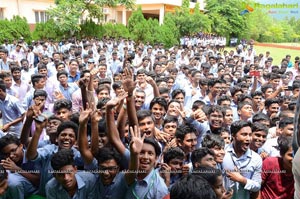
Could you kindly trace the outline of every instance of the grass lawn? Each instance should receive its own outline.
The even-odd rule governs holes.
[[[287,54],[291,55],[291,61],[295,62],[294,61],[294,59],[297,55],[298,56],[300,57],[300,51],[298,50],[283,49],[279,48],[270,47],[256,46],[254,44],[254,49],[255,49],[257,56],[259,53],[263,53],[265,56],[265,52],[268,51],[270,52],[270,56],[272,57],[274,61],[273,60],[273,65],[278,65],[282,62],[281,61],[283,57],[284,59]],[[225,48],[228,50],[235,50],[235,48]],[[294,44],[289,44],[292,45]]]

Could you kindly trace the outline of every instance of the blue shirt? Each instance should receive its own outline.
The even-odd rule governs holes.
[[[77,183],[77,189],[73,197],[71,197],[61,184],[54,178],[53,178],[47,183],[46,187],[46,191],[47,199],[55,199],[59,198],[64,199],[92,199],[97,198],[95,194],[95,188],[96,178],[93,174],[86,172],[79,172],[75,174],[75,176]]]
[[[69,83],[73,83],[79,80],[80,78],[80,72],[77,72],[75,76],[74,77],[69,74],[68,77],[68,81]]]
[[[21,105],[20,100],[15,97],[8,94],[6,94],[6,96],[4,100],[0,100],[0,110],[2,113],[3,125],[4,125],[13,121],[22,116],[25,112],[24,108]],[[9,132],[19,137],[23,126],[22,120],[16,124],[10,127],[7,132]]]
[[[158,171],[153,169],[143,180],[135,180],[137,181],[128,188],[125,199],[131,199],[135,198],[144,199],[161,199],[169,193],[166,185],[163,179],[159,174]]]
[[[79,88],[77,84],[75,83],[68,83],[68,84],[67,88],[63,87],[60,83],[59,86],[59,88],[64,97],[68,100],[72,101],[72,94]]]
[[[250,199],[250,192],[256,192],[260,190],[262,181],[261,177],[262,161],[261,157],[256,153],[248,148],[248,149],[241,157],[237,157],[232,144],[231,144],[224,150],[226,151],[224,159],[222,165],[225,170],[233,171],[237,168],[241,171],[241,175],[247,178],[247,184],[243,185],[237,182],[232,181],[225,176],[224,179],[226,188],[232,187],[234,191],[233,199]]]
[[[44,195],[45,195],[45,186],[47,183],[53,176],[51,171],[53,170],[51,164],[51,159],[54,153],[56,153],[58,150],[58,146],[53,144],[49,144],[51,145],[47,145],[42,148],[38,148],[37,151],[38,155],[37,156],[34,160],[31,160],[37,164],[41,165],[41,169],[40,174],[41,172],[40,179],[39,194]],[[77,167],[82,167],[84,166],[84,162],[80,155],[80,153],[77,149],[73,148],[72,149],[74,153],[74,162]]]

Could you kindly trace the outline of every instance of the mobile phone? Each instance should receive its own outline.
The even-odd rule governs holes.
[[[250,74],[250,76],[259,77],[260,75],[260,71],[258,71],[254,70],[256,71],[252,71],[248,74]]]
[[[41,122],[43,122],[47,119],[53,115],[53,113],[48,111],[46,111],[44,112],[37,117],[36,116],[35,121],[43,123]]]

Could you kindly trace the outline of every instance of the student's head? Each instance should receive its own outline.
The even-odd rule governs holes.
[[[255,91],[255,92],[251,94],[252,100],[253,105],[256,106],[257,106],[261,103],[263,94],[261,91]]]
[[[214,96],[216,96],[220,94],[222,90],[222,84],[223,82],[219,79],[211,79],[210,81],[209,79],[208,86],[209,92]]]
[[[197,170],[196,174],[204,178],[212,187],[216,194],[217,198],[221,199],[225,191],[223,184],[223,182],[222,171],[218,169],[212,167],[208,167],[201,166],[197,168],[198,172]]]
[[[72,113],[72,102],[70,100],[64,99],[59,100],[55,101],[53,110],[54,110],[55,115],[60,118],[64,121],[65,121],[69,120]]]
[[[68,82],[68,73],[65,71],[59,71],[57,74],[57,79],[60,83],[62,85],[66,85]]]
[[[102,183],[105,185],[110,185],[115,177],[118,173],[120,168],[121,155],[114,149],[113,149],[106,147],[102,147],[98,152],[96,158],[98,162],[99,170],[101,171],[99,175],[100,175]]]
[[[172,91],[174,92],[171,93],[172,99],[174,99],[178,101],[183,104],[184,104],[185,92],[184,90],[180,89],[176,89]]]
[[[150,103],[150,109],[155,120],[159,120],[162,119],[165,114],[167,110],[167,103],[165,99],[161,97],[155,97],[155,99],[154,97]]]
[[[48,73],[47,66],[44,64],[40,63],[39,65],[38,63],[38,67],[37,70],[38,68],[38,73],[44,75],[46,78]]]
[[[17,81],[21,79],[21,67],[17,66],[13,66],[12,68],[11,66],[11,73],[14,80],[15,81]]]
[[[9,134],[8,134],[0,138],[0,152],[3,158],[10,158],[11,160],[17,164],[18,164],[22,163],[24,154],[23,151],[23,143],[22,145],[20,141],[16,136]]]
[[[264,84],[266,85],[262,85],[261,90],[265,99],[267,99],[274,91],[274,90],[271,84]]]
[[[173,100],[170,100],[168,104],[167,115],[178,117],[180,116],[179,113],[178,109],[179,111],[181,107],[181,106],[180,102],[177,100],[171,99]]]
[[[3,72],[1,75],[1,79],[2,79],[7,89],[9,89],[12,85],[12,77],[10,72]]]
[[[57,134],[57,130],[58,126],[62,123],[62,120],[58,117],[54,115],[53,115],[49,117],[48,120],[46,128],[46,132],[50,139],[50,142],[53,144],[57,143],[56,142]]]
[[[75,175],[77,173],[77,169],[74,163],[74,155],[72,149],[61,149],[52,156],[51,161],[51,165],[55,172],[53,174],[55,178],[63,187],[66,191],[72,191],[77,189],[77,181]]]
[[[178,126],[178,118],[174,116],[166,116],[164,119],[163,123],[162,127],[163,125],[163,131],[168,134],[169,134],[169,135],[172,140],[175,136],[176,130]]]
[[[61,149],[70,149],[75,143],[77,139],[78,130],[78,126],[76,123],[69,121],[63,121],[57,128],[57,139],[58,147]]]
[[[33,100],[35,104],[35,105],[39,105],[43,103],[45,103],[45,101],[47,97],[47,92],[43,90],[39,89],[37,89],[36,91],[35,89],[33,96]]]
[[[214,152],[215,158],[216,163],[222,163],[225,155],[224,146],[225,148],[225,143],[223,138],[219,135],[211,134],[207,134],[203,139],[201,143],[202,145],[202,147],[206,147]]]
[[[121,81],[117,81],[113,83],[112,86],[113,89],[116,95],[116,96],[120,96],[118,95],[124,91],[123,86]]]
[[[226,95],[223,95],[219,97],[217,101],[217,104],[222,107],[230,107],[231,105],[231,101],[230,97]]]
[[[191,159],[193,166],[194,169],[199,168],[197,167],[202,166],[215,167],[216,165],[215,156],[214,152],[206,147],[202,147],[197,149],[192,152]]]
[[[276,89],[278,86],[280,82],[281,77],[280,74],[275,73],[271,73],[269,82],[271,83],[269,84],[272,84],[273,89]]]
[[[268,132],[268,128],[263,124],[258,122],[254,122],[252,126],[252,142],[251,140],[250,148],[255,151],[257,151],[258,148],[262,147],[262,146],[266,141]]]
[[[234,146],[236,151],[234,151],[240,155],[245,153],[248,149],[252,138],[251,136],[252,132],[251,127],[251,123],[241,120],[233,122],[230,128],[232,136]]]
[[[216,194],[209,183],[202,177],[198,175],[190,174],[189,174],[180,179],[180,180],[173,185],[170,191],[170,198],[173,199],[197,199],[195,198],[204,199],[217,199]]]
[[[106,85],[99,85],[99,86],[96,90],[96,92],[98,100],[102,99],[103,98],[110,98],[110,88]]]
[[[139,156],[139,170],[142,170],[148,173],[154,168],[159,157],[161,153],[161,149],[158,143],[155,139],[151,138],[146,138],[145,137],[143,146]]]
[[[267,112],[267,114],[269,117],[274,114],[276,114],[274,115],[278,114],[279,110],[279,100],[276,98],[268,98],[267,100],[266,98],[265,104],[265,108]]]
[[[230,132],[228,128],[222,127],[220,131],[220,137],[223,138],[223,139],[225,143],[226,144],[230,144],[231,142],[231,137]]]
[[[230,89],[230,91],[232,98],[233,102],[237,104],[238,102],[238,98],[243,92],[241,88],[242,87],[234,86]]]
[[[135,106],[137,110],[141,109],[141,108],[144,104],[146,96],[145,90],[144,92],[142,89],[136,89],[135,94],[134,92]]]
[[[294,119],[290,117],[286,117],[282,118],[279,122],[279,129],[281,134],[287,136],[293,136],[294,126]]]
[[[37,89],[43,89],[45,85],[46,81],[45,80],[45,76],[41,74],[35,74],[31,76],[31,82],[34,88]]]
[[[227,127],[230,126],[233,121],[233,111],[231,107],[224,107],[222,110],[224,117],[224,119],[223,126]]]
[[[137,113],[137,115],[140,131],[142,135],[145,134],[146,134],[146,137],[153,137],[154,135],[155,127],[151,112],[148,110],[139,110]]]
[[[260,113],[255,113],[257,114],[253,115],[252,120],[253,123],[258,122],[263,124],[267,127],[269,128],[270,126],[270,120],[268,116],[264,113],[258,112]]]
[[[237,107],[239,118],[245,121],[246,121],[250,118],[252,117],[253,111],[252,107],[252,103],[250,103],[246,101],[238,103],[238,109]]]
[[[292,143],[292,139],[294,139],[290,136],[288,136],[280,135],[277,141],[278,142],[278,146],[281,158],[283,159],[283,168],[289,171],[293,170],[292,169],[293,154]]]
[[[168,103],[170,101],[169,90],[168,88],[162,87],[163,88],[159,88],[159,92],[161,97],[163,97],[167,102]]]
[[[185,155],[183,151],[178,147],[171,147],[163,153],[163,159],[164,163],[168,164],[171,168],[172,171],[180,171],[182,168],[183,163],[185,158]]]
[[[0,196],[3,196],[5,193],[8,187],[8,174],[4,167],[1,164],[0,166]]]
[[[215,105],[209,107],[207,115],[209,123],[211,130],[216,130],[221,128],[224,120],[224,117],[221,106]]]
[[[175,135],[177,142],[178,145],[186,154],[191,152],[195,150],[197,143],[197,132],[195,128],[191,125],[187,124],[188,125],[182,125],[177,128]]]

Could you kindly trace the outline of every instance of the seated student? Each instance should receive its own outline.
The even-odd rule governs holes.
[[[74,123],[70,121],[65,121],[60,124],[57,129],[57,145],[51,144],[47,145],[42,148],[37,148],[39,139],[43,129],[46,125],[46,122],[40,123],[36,122],[36,131],[31,140],[28,146],[26,157],[31,160],[36,164],[40,165],[41,167],[40,171],[41,175],[40,177],[39,194],[45,195],[45,186],[48,181],[53,177],[51,173],[47,171],[52,169],[50,164],[51,158],[58,150],[63,149],[73,149],[74,155],[75,165],[80,168],[84,166],[84,163],[80,155],[80,152],[73,147],[76,141],[78,130],[78,126]]]
[[[201,166],[197,168],[195,174],[200,176],[206,180],[212,187],[215,192],[218,199],[229,199],[232,197],[233,193],[233,191],[231,190],[226,192],[226,191],[223,184],[222,170],[216,169],[212,167],[207,167]]]
[[[216,193],[214,191],[209,183],[203,178],[197,175],[192,174],[188,174],[190,175],[185,176],[173,185],[170,191],[170,198],[173,199],[190,199],[195,198],[204,199],[217,199]]]
[[[225,151],[224,150],[225,144],[223,139],[221,136],[212,134],[207,134],[203,139],[202,143],[202,147],[206,147],[214,152],[214,159],[217,165],[217,168],[222,169],[221,165],[223,161],[225,155]]]
[[[12,198],[24,198],[36,192],[39,182],[39,173],[33,173],[27,172],[39,169],[35,164],[26,160],[25,156],[26,150],[23,146],[18,138],[12,135],[8,134],[1,138],[0,139],[0,156],[6,159],[2,159],[0,164],[7,170],[10,171],[8,177],[8,185],[9,189],[7,194]]]
[[[62,100],[58,100],[54,103],[54,107],[53,108],[55,116],[56,116],[62,120],[65,121],[71,120],[70,119],[72,112],[72,102],[70,100],[64,99],[60,99]]]
[[[51,157],[51,165],[53,169],[53,177],[46,185],[46,193],[47,199],[66,198],[73,198],[79,199],[83,198],[87,199],[91,199],[95,198],[95,189],[96,177],[92,173],[84,172],[77,171],[77,168],[74,163],[74,155],[72,149],[61,149]]]
[[[251,139],[251,124],[247,122],[243,121],[235,121],[231,126],[231,132],[233,141],[226,149],[225,156],[222,165],[226,172],[225,183],[225,187],[227,190],[230,186],[234,191],[233,197],[238,198],[249,199],[251,194],[259,191],[261,186],[261,175],[260,173],[262,164],[262,160],[260,156],[256,153],[252,151],[249,147]],[[241,172],[235,172],[235,170],[239,171]]]
[[[267,157],[263,162],[262,171],[261,175],[262,177],[261,198],[294,198],[294,179],[292,171],[293,152],[292,147],[292,137],[286,137],[288,136],[281,135],[278,139],[278,145],[280,153],[280,157]]]
[[[191,157],[193,168],[193,170],[195,170],[199,167],[201,166],[216,167],[215,155],[214,152],[206,147],[202,147],[193,151]]]
[[[267,140],[262,147],[262,150],[268,154],[268,156],[273,157],[278,157],[280,156],[278,148],[277,149],[278,143],[278,139],[279,135],[291,136],[293,135],[294,127],[294,119],[290,117],[285,117],[287,118],[282,118],[279,122],[279,127],[277,135],[275,138],[267,139]]]
[[[264,154],[264,152],[261,147],[263,146],[267,139],[268,130],[266,126],[258,122],[254,122],[252,126],[252,140],[250,144],[250,149],[257,153],[261,155],[262,158],[265,158],[265,155],[268,155],[266,154]]]
[[[6,93],[6,88],[3,82],[1,80],[0,85],[0,109],[3,122],[2,132],[10,133],[19,137],[23,125],[22,121],[24,116],[25,111],[23,107],[21,105],[19,99]]]
[[[174,183],[180,179],[182,175],[181,174],[183,164],[185,156],[184,152],[178,147],[173,147],[171,148],[170,148],[163,153],[163,163],[160,164],[160,173],[163,179],[164,179],[167,186],[167,187],[171,187]]]
[[[0,198],[3,199],[7,199],[5,198],[9,199],[8,195],[7,197],[8,181],[8,174],[4,167],[1,164],[0,166]]]

